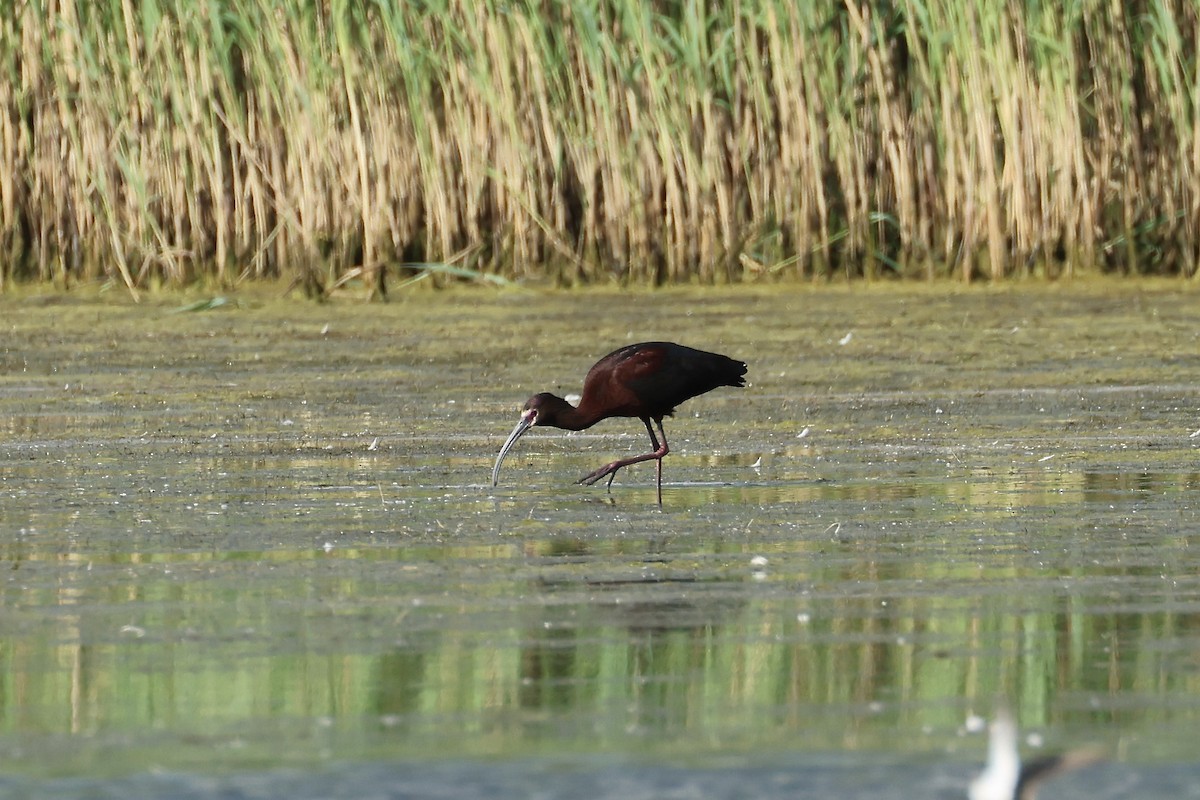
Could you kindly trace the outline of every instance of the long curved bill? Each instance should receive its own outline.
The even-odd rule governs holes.
[[[498,476],[502,463],[509,451],[517,441],[536,421],[536,412],[532,409],[524,412],[517,424],[507,438],[502,447],[495,462],[492,474],[493,487],[498,484]]]

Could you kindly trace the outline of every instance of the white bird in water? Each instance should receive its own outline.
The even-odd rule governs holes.
[[[1019,757],[1017,726],[1007,708],[1000,707],[989,727],[988,760],[984,770],[970,785],[968,793],[969,800],[1035,800],[1040,784],[1053,777],[1101,760],[1101,753],[1094,749],[1084,749],[1039,759],[1023,766]]]

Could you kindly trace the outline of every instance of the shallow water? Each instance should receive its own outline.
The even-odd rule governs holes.
[[[0,297],[0,604],[0,790],[17,797],[958,797],[985,754],[977,722],[1003,697],[1020,718],[1028,757],[1085,745],[1104,748],[1108,763],[1054,781],[1052,797],[1200,796],[1194,735],[1200,722],[1200,555],[1196,554],[1200,367],[1195,290],[1176,284],[1101,283],[966,291],[912,287],[559,294],[469,291],[407,295],[386,306],[316,305],[246,296],[211,312],[177,313],[178,296],[134,306],[117,297]],[[622,343],[669,338],[746,359],[751,387],[713,391],[668,420],[663,509],[655,507],[652,464],[624,469],[610,492],[572,482],[617,455],[643,451],[645,432],[637,421],[607,421],[584,433],[533,430],[517,445],[492,489],[490,465],[526,397],[536,391],[575,392],[592,361]]]

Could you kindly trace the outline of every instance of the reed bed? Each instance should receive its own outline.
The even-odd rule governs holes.
[[[899,275],[985,277],[1100,269],[1193,275],[1200,255],[1200,61],[1200,2],[904,0],[891,3],[667,0],[117,0],[9,0],[0,31],[0,278],[68,282],[105,276],[128,287],[282,276],[319,293],[359,278],[374,292],[385,288],[384,276],[443,267],[445,281],[467,273],[561,283],[727,282],[756,278]]]

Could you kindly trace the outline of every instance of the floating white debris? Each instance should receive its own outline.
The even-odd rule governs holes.
[[[376,436],[366,450],[370,451],[374,451],[378,450],[379,438]]]
[[[769,563],[767,558],[765,556],[757,555],[753,557],[750,562],[752,566],[761,567],[765,566]]]
[[[843,346],[847,344],[852,340],[853,336],[853,331],[850,331],[841,338],[838,342],[839,345]]]
[[[806,438],[809,434],[811,430],[810,426],[805,426],[801,432],[797,434],[796,438]]]

